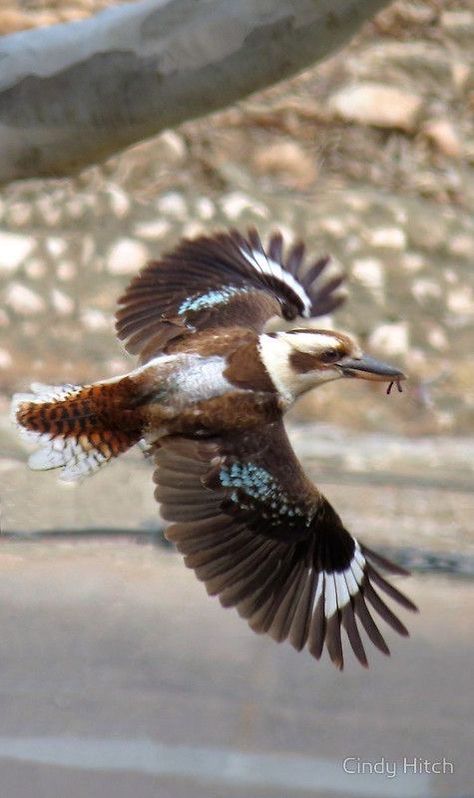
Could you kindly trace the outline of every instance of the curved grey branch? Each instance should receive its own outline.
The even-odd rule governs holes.
[[[302,70],[333,52],[358,30],[361,24],[390,0],[144,0],[138,3],[111,8],[87,20],[17,33],[0,39],[0,182],[36,176],[59,176],[74,173],[87,165],[101,161],[126,146],[192,118],[208,114]]]

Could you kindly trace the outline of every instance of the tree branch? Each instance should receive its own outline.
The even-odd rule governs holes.
[[[343,45],[365,21],[390,0],[145,0],[138,3],[111,8],[88,20],[21,32],[0,38],[0,182],[30,177],[67,175],[106,158],[126,146],[187,120],[225,107],[255,91],[298,73]]]

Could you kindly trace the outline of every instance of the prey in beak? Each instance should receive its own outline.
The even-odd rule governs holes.
[[[390,394],[393,385],[396,384],[399,392],[402,392],[401,381],[406,379],[406,375],[398,369],[393,367],[366,354],[362,353],[360,357],[344,357],[336,364],[344,377],[349,377],[377,381],[388,381],[387,394]]]
[[[395,384],[401,393],[401,381],[407,378],[400,369],[380,361],[362,351],[357,342],[347,334],[328,330],[313,330],[308,328],[294,330],[263,336],[261,347],[267,357],[267,371],[284,385],[284,389],[295,398],[310,389],[342,377],[348,377],[389,383],[388,394]]]

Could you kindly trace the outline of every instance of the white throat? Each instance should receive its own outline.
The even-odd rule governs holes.
[[[273,337],[267,334],[263,334],[259,336],[259,343],[258,348],[265,368],[271,379],[284,401],[290,404],[294,401],[296,394],[294,390],[293,382],[294,374],[289,362],[289,358],[291,351],[291,346],[284,340],[278,337]]]

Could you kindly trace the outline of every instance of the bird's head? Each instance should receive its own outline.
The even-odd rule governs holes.
[[[264,365],[277,389],[288,401],[292,401],[299,395],[308,390],[321,384],[345,377],[398,383],[406,377],[399,369],[379,361],[363,352],[357,342],[349,335],[331,330],[305,328],[260,335],[260,352]]]

